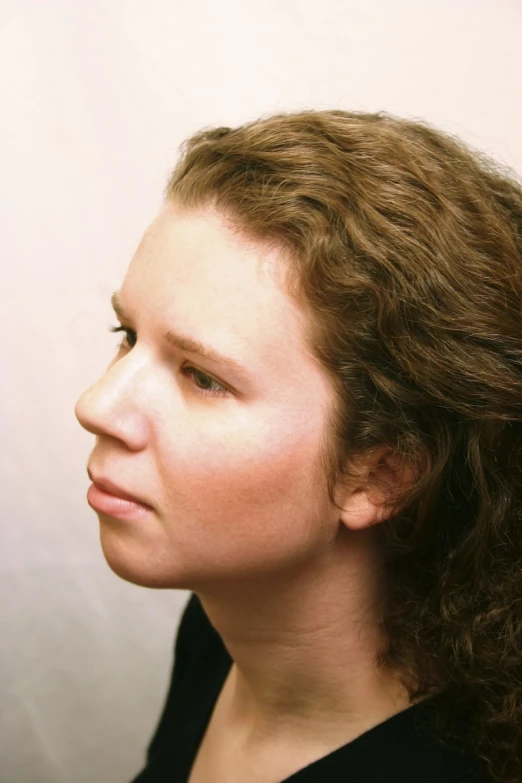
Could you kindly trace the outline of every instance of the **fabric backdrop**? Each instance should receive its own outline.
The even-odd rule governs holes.
[[[182,139],[204,125],[236,124],[278,110],[336,107],[390,112],[430,120],[522,172],[522,118],[520,83],[522,68],[522,2],[511,0],[203,0],[0,0],[0,221],[1,225],[0,546],[1,651],[0,780],[4,783],[125,783],[137,772],[166,691],[175,631],[187,592],[145,590],[121,581],[108,569],[99,545],[97,517],[85,502],[87,457],[95,440],[76,423],[73,410],[78,395],[100,375],[113,354],[118,340],[106,330],[113,322],[108,297],[118,287],[138,240],[159,206],[162,190]]]

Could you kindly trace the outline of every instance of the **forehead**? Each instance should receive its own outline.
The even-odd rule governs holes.
[[[167,203],[162,209],[145,234],[132,261],[121,292],[124,305],[139,311],[148,322],[152,319],[166,328],[180,328],[258,372],[271,368],[287,373],[318,371],[317,363],[308,350],[306,339],[308,321],[305,312],[285,292],[283,283],[286,260],[279,251],[262,247],[231,231],[217,213],[209,211],[186,213]]]
[[[274,306],[277,300],[284,309],[293,310],[293,317],[299,320],[301,316],[297,307],[288,300],[280,283],[276,282],[276,276],[281,277],[285,267],[285,262],[281,253],[264,248],[250,241],[227,226],[223,218],[213,210],[186,212],[167,202],[146,231],[133,261],[133,266],[139,265],[139,272],[146,274],[151,285],[161,279],[161,288],[167,287],[169,296],[173,294],[174,287],[193,294],[196,290],[211,303],[218,304],[220,298],[232,299],[236,295],[248,296],[249,302],[256,300],[260,307]]]

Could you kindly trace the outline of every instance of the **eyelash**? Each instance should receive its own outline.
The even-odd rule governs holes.
[[[210,388],[206,389],[203,389],[195,385],[196,392],[204,396],[227,396],[229,393],[227,389],[208,375],[199,370],[194,367],[189,366],[185,366],[183,370],[186,376],[194,378],[194,373],[210,382]],[[113,333],[123,332],[127,341],[127,346],[124,345],[124,340],[121,342],[119,347],[127,347],[131,349],[135,346],[131,345],[128,345],[128,340],[129,334],[137,335],[134,331],[121,325],[117,327],[110,327],[109,331]]]

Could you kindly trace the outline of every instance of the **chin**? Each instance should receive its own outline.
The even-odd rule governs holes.
[[[112,558],[105,554],[105,558],[112,571],[118,576],[126,581],[141,587],[152,588],[163,588],[171,586],[165,584],[159,579],[144,570],[134,568],[128,563],[117,558]]]
[[[147,555],[146,550],[139,542],[125,541],[115,535],[105,532],[102,525],[100,533],[100,540],[104,556],[108,565],[115,574],[126,581],[142,587],[161,589],[189,589],[182,580],[171,573],[166,573],[165,570],[153,555]]]

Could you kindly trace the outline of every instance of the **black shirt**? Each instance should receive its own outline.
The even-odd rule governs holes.
[[[192,594],[182,616],[175,645],[175,658],[170,687],[163,713],[148,749],[146,766],[131,783],[186,783],[198,749],[210,719],[215,703],[232,664],[232,660],[219,635],[211,624],[197,596]],[[286,778],[282,783],[489,783],[489,778],[473,769],[476,765],[471,759],[432,742],[429,732],[419,727],[429,725],[430,698],[382,722],[341,747]]]

